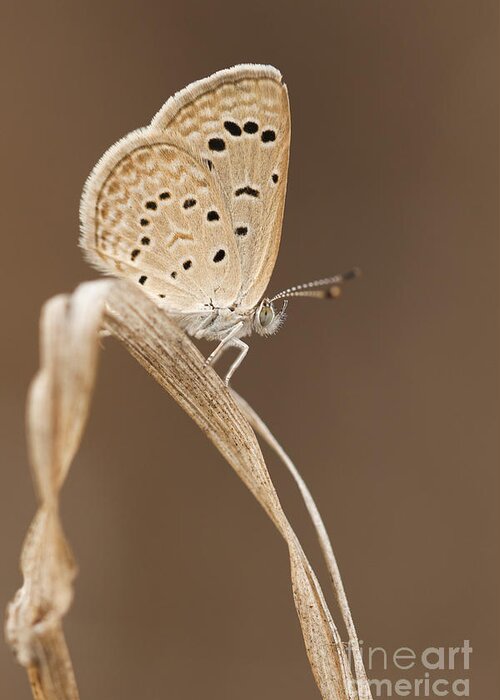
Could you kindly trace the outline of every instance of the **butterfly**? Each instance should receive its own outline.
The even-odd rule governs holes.
[[[271,298],[263,297],[274,267],[279,248],[285,201],[290,145],[290,112],[287,88],[279,71],[272,66],[248,64],[225,69],[186,87],[167,101],[147,127],[134,131],[111,147],[102,157],[85,183],[80,209],[81,229],[80,244],[88,261],[103,272],[127,278],[136,283],[191,336],[220,342],[206,362],[213,364],[228,346],[240,351],[224,377],[227,384],[249,349],[241,338],[256,332],[264,336],[275,333],[283,322],[287,301],[291,296],[337,297],[342,283],[356,275],[356,271],[289,288]],[[273,303],[283,299],[283,307],[277,311]]]

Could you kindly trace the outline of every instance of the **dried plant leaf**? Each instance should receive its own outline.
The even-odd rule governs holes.
[[[72,583],[76,573],[73,557],[64,535],[59,516],[59,493],[79,444],[87,415],[95,376],[98,350],[98,336],[105,299],[112,283],[103,280],[81,285],[72,296],[57,296],[47,302],[41,314],[41,366],[30,387],[27,409],[27,425],[30,455],[39,506],[24,542],[21,561],[24,583],[7,610],[6,636],[21,664],[27,667],[34,694],[38,698],[74,700],[79,696],[61,626],[61,619],[70,606],[73,594]]]
[[[366,694],[358,695],[343,644],[328,609],[316,577],[283,511],[252,428],[219,376],[205,364],[204,358],[177,325],[137,288],[126,281],[101,281],[83,285],[70,297],[57,297],[46,304],[42,320],[42,347],[41,368],[34,382],[28,401],[30,452],[40,503],[39,510],[26,539],[22,557],[23,585],[8,609],[7,636],[21,663],[28,667],[35,697],[51,700],[76,700],[78,694],[61,629],[61,621],[71,602],[75,567],[59,521],[58,506],[59,492],[81,437],[92,391],[96,365],[100,328],[117,337],[127,349],[188,413],[220,451],[261,504],[285,540],[289,550],[293,594],[309,660],[322,697],[329,700],[368,698]]]
[[[320,513],[310,491],[296,466],[267,426],[249,404],[232,389],[233,396],[254,429],[276,453],[285,465],[295,481],[310,516],[317,535],[331,581],[349,638],[349,647],[352,652],[359,700],[373,700],[363,662],[358,638],[339,569],[330,539]]]
[[[111,292],[104,326],[125,344],[130,353],[136,358],[191,416],[220,451],[264,508],[288,544],[290,557],[293,593],[308,655],[314,675],[323,697],[331,699],[355,698],[349,666],[341,640],[324,600],[320,587],[297,538],[284,514],[263,459],[262,454],[254,433],[220,378],[213,369],[205,366],[204,358],[183,332],[165,315],[159,314],[155,306],[138,290],[127,283],[119,283]]]

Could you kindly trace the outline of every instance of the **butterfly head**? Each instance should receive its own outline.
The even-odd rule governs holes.
[[[270,335],[275,334],[286,318],[285,311],[290,297],[309,297],[323,299],[336,299],[340,296],[343,283],[359,276],[360,272],[358,268],[354,268],[346,273],[289,288],[279,293],[270,299],[265,297],[256,308],[253,318],[253,326],[256,332],[262,335]],[[274,307],[273,302],[283,300],[283,307],[277,312]]]
[[[264,298],[256,308],[253,319],[253,326],[256,332],[262,335],[271,335],[276,333],[286,318],[285,309],[286,311],[287,301],[285,301],[281,310],[276,311],[271,300]]]

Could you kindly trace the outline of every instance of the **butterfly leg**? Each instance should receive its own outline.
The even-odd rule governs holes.
[[[233,338],[227,345],[238,348],[240,352],[230,367],[227,373],[224,381],[225,381],[226,386],[229,386],[229,382],[231,378],[236,370],[240,365],[245,357],[250,347],[244,342],[237,338]]]
[[[230,346],[230,343],[242,328],[244,322],[240,322],[233,326],[227,335],[223,338],[219,344],[206,360],[206,365],[213,365],[217,360],[225,349]]]
[[[248,351],[248,345],[236,337],[243,325],[241,321],[233,327],[228,334],[219,344],[206,360],[206,365],[213,365],[224,351],[225,350],[230,347],[234,347],[238,348],[240,352],[226,374],[225,381],[226,386],[229,386],[229,381],[232,376],[243,360]]]

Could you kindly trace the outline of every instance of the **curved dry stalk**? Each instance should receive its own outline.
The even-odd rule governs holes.
[[[23,585],[8,609],[7,636],[21,664],[28,668],[35,697],[51,700],[76,700],[78,695],[60,623],[71,602],[74,564],[59,521],[58,508],[59,492],[81,437],[93,386],[100,328],[115,336],[158,382],[188,413],[220,451],[261,504],[287,543],[290,559],[293,594],[310,664],[322,697],[329,700],[354,700],[367,697],[358,693],[342,643],[315,575],[292,528],[284,513],[264,462],[255,434],[233,398],[217,374],[205,365],[204,358],[183,332],[138,289],[124,281],[100,281],[80,286],[71,297],[57,297],[46,305],[41,324],[42,350],[40,371],[35,379],[28,402],[30,453],[40,505],[24,546],[22,559]]]
[[[315,529],[331,581],[349,638],[349,647],[352,652],[358,692],[360,700],[371,700],[371,693],[362,658],[359,642],[339,569],[330,539],[318,508],[308,487],[296,466],[264,422],[244,398],[232,389],[232,394],[253,428],[276,453],[292,476],[298,488]]]

